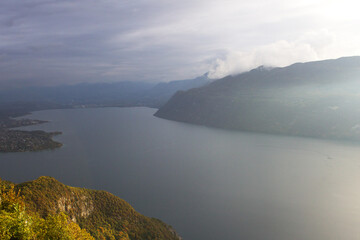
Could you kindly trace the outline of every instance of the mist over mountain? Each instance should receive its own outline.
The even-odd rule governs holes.
[[[238,75],[225,77],[200,88],[177,92],[167,103],[156,112],[155,116],[172,120],[223,128],[257,132],[327,138],[360,139],[360,80],[360,57],[345,57],[337,59],[294,64],[284,68],[272,68],[260,67]]]
[[[141,93],[151,89],[155,84],[140,82],[119,82],[117,83],[104,83],[88,84],[86,83],[74,85],[65,85],[53,87],[37,87],[23,88],[5,91],[2,91],[0,98],[2,103],[9,102],[49,102],[66,105],[73,104],[89,104],[104,103],[102,104],[117,102],[132,103],[141,96]]]
[[[160,107],[166,103],[176,92],[181,90],[183,91],[199,87],[205,85],[211,81],[208,77],[207,73],[199,77],[193,79],[173,81],[165,83],[159,83],[157,84],[149,90],[145,92],[142,98],[143,103],[147,106],[154,107]]]
[[[43,108],[71,107],[84,105],[97,106],[138,106],[159,107],[167,102],[173,94],[179,90],[187,90],[196,87],[202,86],[210,81],[206,73],[204,75],[193,79],[181,80],[164,83],[133,82],[129,81],[110,83],[85,83],[73,85],[65,85],[53,87],[34,87],[5,90],[0,91],[0,103],[7,106],[11,103],[11,108],[14,109],[14,104],[20,103],[24,106],[33,104],[44,106]],[[34,109],[37,110],[36,106]],[[2,109],[0,105],[0,110]]]

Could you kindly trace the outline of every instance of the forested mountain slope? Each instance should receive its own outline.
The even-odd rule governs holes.
[[[327,138],[348,139],[360,140],[360,57],[346,57],[341,59],[302,63],[298,63],[282,68],[270,68],[262,67],[234,76],[229,76],[199,88],[177,92],[154,116],[172,120],[223,128],[268,133]]]
[[[13,188],[15,193],[19,193],[25,204],[27,214],[39,216],[40,218],[45,219],[53,217],[62,219],[60,213],[65,213],[69,221],[77,224],[83,229],[90,233],[95,239],[129,239],[133,240],[156,239],[161,240],[181,239],[173,229],[168,225],[157,219],[147,217],[137,212],[125,201],[105,191],[90,190],[86,189],[67,186],[50,177],[41,177],[32,181],[19,184],[14,184],[4,181],[0,181],[2,187],[0,194],[4,194]],[[3,223],[1,219],[6,212],[0,212],[0,230]]]

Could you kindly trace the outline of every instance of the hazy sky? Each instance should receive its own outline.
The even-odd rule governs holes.
[[[0,87],[39,84],[49,85],[80,82],[137,80],[146,81],[165,81],[192,78],[209,71],[212,77],[219,77],[240,72],[261,65],[283,66],[300,61],[306,61],[354,55],[360,55],[360,4],[354,0],[325,1],[307,0],[253,0],[249,1],[233,0],[92,0],[0,0]]]

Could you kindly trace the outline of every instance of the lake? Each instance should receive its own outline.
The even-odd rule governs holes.
[[[51,176],[68,185],[96,189],[106,190],[128,201],[136,210],[145,215],[158,218],[173,226],[185,240],[213,239],[306,240],[358,240],[360,236],[360,144],[356,143],[247,133],[215,129],[160,119],[153,116],[155,109],[143,108],[90,108],[84,109],[50,110],[36,112],[26,117],[51,121],[45,124],[27,127],[22,129],[41,129],[49,131],[63,131],[55,139],[63,143],[64,147],[56,150],[39,152],[0,154],[0,178],[16,182],[28,181],[43,175]]]

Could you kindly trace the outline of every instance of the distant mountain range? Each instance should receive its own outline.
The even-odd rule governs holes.
[[[265,133],[328,138],[360,140],[360,57],[345,57],[337,59],[294,64],[290,66],[281,68],[270,68],[262,67],[234,76],[227,76],[202,87],[178,92],[163,106],[154,115],[158,117],[178,121],[215,127]]]
[[[210,81],[206,73],[203,76],[193,79],[174,81],[166,83],[127,82],[105,83],[98,83],[92,84],[86,83],[74,85],[67,85],[52,87],[34,87],[0,91],[0,104],[8,106],[12,104],[11,109],[17,108],[12,105],[32,105],[43,106],[48,109],[50,106],[59,107],[71,107],[85,105],[108,106],[138,106],[159,107],[165,103],[177,90],[187,90],[193,88],[202,86]]]
[[[212,81],[208,77],[207,73],[199,77],[193,79],[173,81],[164,83],[159,83],[150,89],[145,92],[141,98],[141,101],[143,105],[156,108],[160,107],[166,103],[177,91],[185,91],[193,88],[197,88],[205,85]]]

